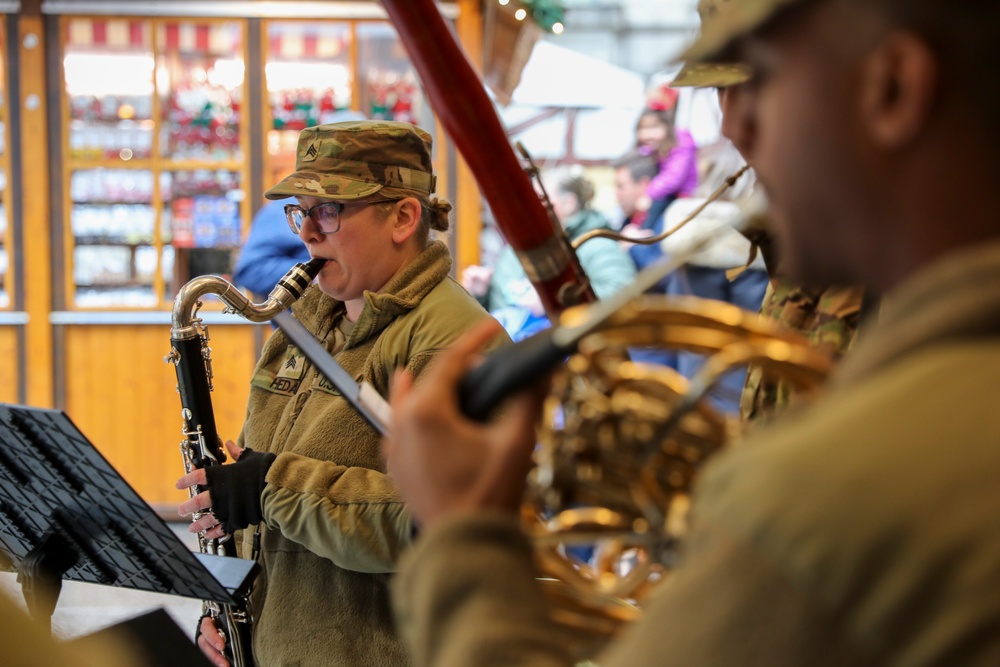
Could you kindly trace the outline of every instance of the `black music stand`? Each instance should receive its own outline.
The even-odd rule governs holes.
[[[246,594],[258,566],[255,561],[193,553],[129,485],[62,411],[0,404],[0,558],[13,562],[30,614],[49,626],[64,579],[235,604],[234,596]]]

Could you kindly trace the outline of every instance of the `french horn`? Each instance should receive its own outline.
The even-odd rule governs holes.
[[[555,602],[554,619],[577,635],[583,654],[588,654],[641,614],[642,605],[655,584],[667,576],[677,560],[677,545],[686,532],[692,485],[700,466],[739,434],[740,426],[715,410],[705,398],[720,379],[732,369],[754,363],[790,381],[800,391],[816,390],[831,370],[831,359],[798,335],[729,304],[685,296],[670,297],[647,295],[631,301],[603,326],[581,340],[578,349],[554,375],[538,436],[535,460],[522,510],[523,523],[533,542],[545,590]],[[698,374],[688,380],[669,367],[628,361],[628,349],[650,346],[684,350],[706,355]],[[590,563],[572,556],[573,545],[595,549]],[[571,308],[561,318],[571,322],[578,313]]]

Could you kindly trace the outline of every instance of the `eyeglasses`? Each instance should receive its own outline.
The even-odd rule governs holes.
[[[307,209],[295,204],[288,204],[284,206],[286,219],[292,232],[299,236],[306,216],[311,218],[321,234],[327,235],[336,234],[340,230],[341,215],[344,209],[350,205],[362,207],[378,204],[386,204],[400,201],[400,198],[363,202],[353,202],[349,204],[338,202],[323,202]]]
[[[320,233],[325,235],[334,234],[340,230],[340,216],[346,204],[338,202],[324,202],[307,209],[295,204],[288,204],[284,206],[285,215],[291,231],[296,234],[300,234],[305,218],[310,217],[316,225]]]

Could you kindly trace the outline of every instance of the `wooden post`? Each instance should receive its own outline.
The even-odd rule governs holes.
[[[29,320],[26,326],[27,351],[27,367],[21,370],[27,379],[26,396],[28,404],[39,407],[52,407],[54,399],[53,374],[53,330],[49,318],[52,307],[52,283],[53,273],[51,245],[53,241],[50,213],[49,153],[47,123],[45,44],[44,20],[40,10],[40,0],[24,0],[18,20],[18,49],[20,68],[19,114],[20,124],[17,138],[21,160],[22,218],[20,222],[24,254],[24,283],[25,307]]]
[[[474,176],[464,160],[459,153],[456,160],[456,191],[455,195],[457,208],[455,237],[456,241],[455,256],[457,273],[460,277],[463,268],[480,263],[480,234],[482,227],[482,197]],[[483,24],[481,6],[479,0],[458,0],[459,12],[456,23],[459,40],[473,65],[481,74],[482,70],[482,56]]]

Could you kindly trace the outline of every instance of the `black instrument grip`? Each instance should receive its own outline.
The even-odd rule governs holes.
[[[519,390],[527,387],[562,361],[573,350],[558,346],[553,336],[555,329],[549,328],[512,345],[501,349],[487,357],[483,363],[466,374],[461,380],[458,388],[460,410],[471,419],[485,423],[493,410],[509,396]]]

